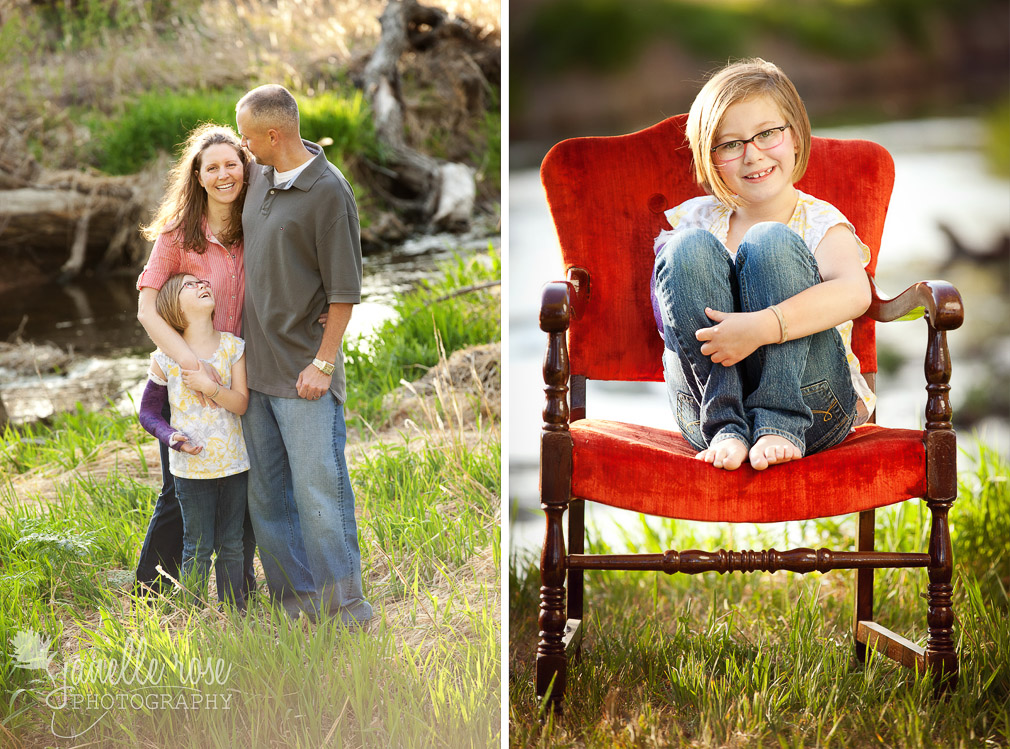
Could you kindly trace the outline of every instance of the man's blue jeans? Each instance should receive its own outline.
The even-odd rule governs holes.
[[[743,237],[734,262],[723,244],[707,231],[692,228],[677,232],[656,254],[655,291],[662,316],[665,342],[664,369],[671,405],[684,438],[700,451],[726,438],[738,437],[750,446],[766,433],[785,437],[808,455],[843,441],[856,418],[856,398],[840,334],[834,328],[795,340],[760,347],[740,363],[729,367],[714,363],[700,351],[702,343],[695,338],[696,330],[716,324],[704,312],[706,306],[724,312],[761,311],[821,282],[815,258],[798,235],[782,223],[767,222],[754,225]]]
[[[206,580],[209,574],[212,551],[216,553],[215,569],[219,601],[235,603],[239,608],[245,608],[243,549],[243,527],[246,511],[248,472],[245,471],[225,477],[212,479],[189,479],[175,476],[175,487],[182,513],[183,533],[182,575],[184,580],[195,581],[195,592],[203,598],[206,594]]]
[[[340,616],[348,624],[364,622],[372,617],[371,605],[364,599],[353,493],[344,456],[346,430],[342,405],[329,392],[317,401],[272,396],[251,390],[247,412],[243,417],[243,429],[250,458],[249,507],[264,571],[272,596],[290,610],[295,607],[314,613],[318,610]]]

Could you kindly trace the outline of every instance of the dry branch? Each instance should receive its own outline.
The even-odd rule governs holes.
[[[401,57],[407,52],[429,49],[438,44],[439,32],[454,23],[443,10],[421,5],[414,0],[390,0],[380,18],[381,38],[362,73],[363,89],[373,111],[377,136],[389,155],[383,169],[373,165],[378,188],[387,200],[402,210],[420,215],[424,220],[436,226],[453,228],[468,225],[476,197],[475,170],[463,164],[439,160],[411,148],[405,140],[404,109],[398,67]]]

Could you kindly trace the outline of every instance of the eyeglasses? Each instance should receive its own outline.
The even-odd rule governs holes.
[[[710,149],[717,161],[724,164],[741,158],[745,154],[747,144],[751,143],[761,150],[768,150],[781,144],[784,138],[784,131],[792,126],[788,124],[783,126],[768,129],[761,132],[748,139],[734,140],[720,144]]]
[[[211,282],[206,280],[198,280],[192,281],[187,281],[183,282],[182,287],[184,289],[196,289],[202,286],[203,287],[211,288]]]

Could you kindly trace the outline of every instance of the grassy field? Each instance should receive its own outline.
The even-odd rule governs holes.
[[[961,667],[959,688],[944,702],[933,701],[929,681],[873,653],[864,667],[854,666],[851,634],[853,573],[667,576],[656,573],[586,573],[586,630],[581,659],[570,667],[564,713],[539,726],[533,684],[540,576],[534,559],[511,559],[509,584],[510,638],[510,742],[511,746],[576,747],[754,746],[777,747],[1004,747],[1010,739],[1010,468],[1005,458],[983,448],[975,471],[961,476],[960,496],[951,513],[955,561],[955,634]],[[672,548],[787,548],[801,537],[808,544],[854,549],[855,520],[790,524],[791,540],[752,534],[751,526],[717,530],[713,539],[697,524],[662,520],[640,530],[637,551],[657,552]],[[921,645],[926,636],[925,571],[891,570],[875,574],[875,611],[880,622]],[[924,551],[930,522],[925,503],[909,503],[877,512],[877,549]],[[590,534],[590,553],[606,551]]]
[[[134,418],[109,409],[95,414],[79,410],[40,425],[4,431],[0,451],[0,746],[226,747],[309,746],[486,747],[500,742],[500,496],[501,474],[500,435],[495,417],[464,425],[434,419],[405,436],[387,431],[383,440],[354,447],[351,471],[356,492],[365,592],[377,613],[367,630],[351,632],[329,620],[294,623],[270,607],[265,594],[254,598],[245,617],[213,606],[189,606],[176,595],[148,603],[131,593],[134,567],[160,483],[155,445]],[[489,330],[486,320],[501,318],[497,303],[484,305],[481,316],[466,295],[438,302],[435,306],[458,306],[485,322],[473,330]],[[426,357],[438,351],[429,316]],[[390,338],[415,336],[393,326],[384,333]]]

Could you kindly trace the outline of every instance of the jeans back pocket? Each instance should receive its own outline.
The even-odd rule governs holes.
[[[851,427],[855,414],[846,414],[827,380],[822,380],[801,388],[801,395],[806,406],[811,410],[813,422],[805,434],[806,454],[810,454],[834,445],[843,439]]]
[[[679,429],[686,440],[694,447],[699,450],[704,450],[707,446],[700,427],[700,410],[698,404],[687,392],[677,392],[676,419]]]

